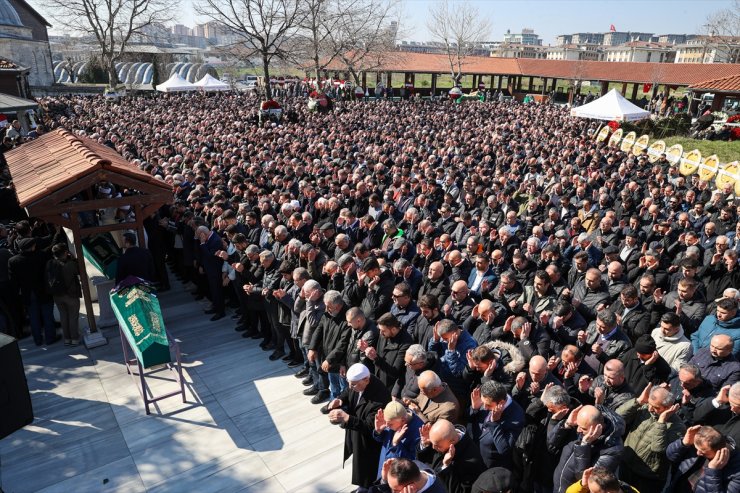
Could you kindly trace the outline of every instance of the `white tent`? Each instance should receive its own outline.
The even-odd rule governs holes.
[[[156,86],[156,90],[162,92],[168,93],[169,92],[175,92],[192,91],[197,89],[194,85],[181,77],[175,73],[168,80],[163,83]]]
[[[206,91],[224,91],[232,89],[229,85],[215,78],[209,74],[206,74],[203,78],[198,81],[194,83],[194,86],[199,89]]]
[[[623,97],[616,89],[613,89],[600,98],[585,105],[574,108],[570,111],[572,116],[602,120],[615,121],[635,121],[650,117],[651,113],[633,104]]]

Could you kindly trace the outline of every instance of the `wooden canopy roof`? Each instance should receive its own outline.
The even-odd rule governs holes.
[[[172,200],[172,187],[142,171],[127,161],[115,151],[86,137],[75,135],[65,129],[57,129],[6,153],[6,157],[20,206],[25,208],[30,216],[50,218],[61,214],[127,205],[154,206],[158,207]],[[141,194],[116,198],[69,201],[75,196],[100,182],[107,182],[137,190]],[[144,211],[150,213],[148,206]]]

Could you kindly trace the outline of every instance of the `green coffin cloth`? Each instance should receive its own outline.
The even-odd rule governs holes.
[[[116,276],[117,262],[118,258],[121,254],[121,250],[118,246],[110,233],[100,233],[89,237],[83,238],[82,243],[83,253],[86,259],[89,261],[109,279],[113,280]]]
[[[156,296],[144,285],[135,285],[111,292],[110,298],[116,317],[137,357],[141,364],[146,368],[171,362],[168,340],[158,300]]]

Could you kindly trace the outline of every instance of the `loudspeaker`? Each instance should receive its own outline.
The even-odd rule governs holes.
[[[0,332],[0,440],[34,421],[31,399],[17,340]]]

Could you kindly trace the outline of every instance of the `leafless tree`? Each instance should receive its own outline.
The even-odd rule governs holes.
[[[328,36],[327,41],[329,45],[328,51],[340,65],[350,73],[356,85],[361,85],[360,73],[377,69],[392,59],[395,40],[399,33],[401,0],[350,0],[349,3],[336,0],[336,12],[332,19],[331,29],[327,30]]]
[[[576,63],[572,65],[571,74],[569,81],[569,88],[568,103],[571,107],[575,98],[579,94],[587,73],[587,62],[580,58]]]
[[[457,2],[451,3],[447,0],[442,0],[431,7],[427,26],[432,37],[443,44],[450,64],[450,72],[455,83],[459,83],[464,71],[465,60],[481,42],[486,41],[491,31],[491,23],[489,19],[481,16],[477,8],[466,2]]]
[[[268,99],[272,98],[272,90],[270,82],[270,66],[273,60],[287,59],[293,50],[296,39],[296,33],[305,13],[300,7],[303,0],[200,0],[193,6],[196,13],[222,25],[236,37],[237,41],[233,46],[232,53],[238,53],[241,58],[258,57],[262,60],[265,94]]]
[[[704,55],[706,55],[706,51],[710,45],[715,45],[717,51],[724,55],[722,58],[726,63],[740,63],[740,49],[737,44],[740,44],[740,0],[734,0],[729,7],[709,15],[703,27],[704,43]]]
[[[299,42],[294,53],[295,62],[300,65],[304,65],[308,60],[311,64],[306,66],[312,69],[318,81],[321,71],[335,60],[341,49],[332,43],[332,33],[335,29],[343,12],[343,7],[340,0],[303,0],[301,7],[304,13],[299,27],[298,36]],[[351,3],[360,0],[350,0]]]
[[[100,50],[100,57],[108,76],[109,85],[113,88],[118,82],[115,64],[121,59],[133,37],[140,36],[145,37],[148,28],[175,20],[179,5],[178,0],[44,0],[44,8],[63,29],[94,39]]]

